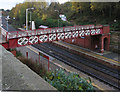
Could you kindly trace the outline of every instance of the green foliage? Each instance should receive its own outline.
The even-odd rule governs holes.
[[[81,11],[85,11],[89,9],[90,7],[90,6],[89,2],[72,2],[72,9],[76,11],[77,12]]]
[[[39,28],[40,25],[44,25],[49,27],[50,28],[54,27],[58,27],[58,19],[55,19],[47,18],[45,21],[41,19],[37,19],[35,20],[36,22],[36,28]],[[72,26],[72,24],[61,20],[59,18],[59,27],[70,26]]]
[[[44,65],[43,66],[41,62],[40,64],[35,63],[39,61],[33,61],[32,59],[28,59],[22,56],[17,58],[21,61],[21,62],[25,64],[31,69],[35,72],[40,76],[43,77],[47,76],[48,73]]]
[[[83,92],[88,91],[86,90],[94,91],[94,89],[91,83],[91,81],[88,77],[88,79],[84,79],[80,77],[77,73],[71,73],[65,74],[64,70],[60,69],[61,70],[56,69],[56,71],[49,73],[49,74],[46,78],[45,76],[45,80],[51,84],[53,86],[58,89],[58,90],[64,92],[62,91],[73,90],[79,90]]]
[[[13,49],[9,49],[9,51],[16,51],[16,57],[21,57],[22,55],[23,54],[19,51],[15,49],[17,48]]]
[[[46,21],[47,17],[47,15],[45,14],[42,15],[42,20],[45,21]]]
[[[41,18],[42,16],[42,11],[45,10],[46,6],[46,2],[23,2],[25,3],[16,4],[16,6],[15,7],[11,9],[10,13],[11,21],[14,21],[12,22],[11,22],[13,26],[18,27],[23,27],[24,23],[25,25],[26,19],[26,9],[28,8],[32,8],[33,6],[34,10],[34,11],[31,10],[32,13],[33,11],[32,15],[32,19]],[[30,20],[30,16],[29,18],[30,15],[28,11],[28,20]],[[45,19],[45,17],[42,18]],[[14,18],[16,19],[13,19]]]
[[[10,16],[12,21],[9,23],[12,23],[13,26],[17,28],[18,27],[23,27],[23,26],[25,23],[25,12],[27,8],[29,8],[33,7],[35,9],[30,11],[32,11],[32,20],[34,20],[36,25],[36,29],[37,27],[38,29],[41,24],[44,25],[51,27],[58,27],[58,18],[60,19],[59,26],[60,27],[66,26],[70,26],[75,24],[79,25],[96,24],[109,24],[111,30],[120,30],[119,22],[120,20],[120,2],[95,2],[97,0],[92,0],[93,2],[67,2],[63,4],[60,4],[56,2],[52,2],[49,6],[47,2],[26,2],[18,4],[10,11]],[[69,22],[70,23],[62,21],[59,17],[59,14],[63,14],[66,15],[67,19]],[[116,24],[115,22],[114,24],[114,20],[117,20]],[[12,20],[13,17],[15,17],[15,20]],[[30,20],[30,17],[28,17],[28,20]],[[30,16],[29,13],[28,16]],[[58,11],[55,11],[56,10]],[[30,26],[30,23],[29,24]]]
[[[16,57],[22,56],[22,53],[20,51],[16,51]]]

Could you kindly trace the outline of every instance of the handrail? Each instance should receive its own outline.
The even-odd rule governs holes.
[[[7,33],[8,32],[4,29],[6,33],[7,35],[7,39],[15,38],[27,36],[32,36],[36,35],[47,34],[51,33],[52,35],[52,33],[67,32],[81,30],[88,30],[102,28],[102,25],[95,25],[97,26],[91,25],[77,25],[75,26],[60,27],[55,27],[51,28],[37,29],[25,31],[12,31]]]

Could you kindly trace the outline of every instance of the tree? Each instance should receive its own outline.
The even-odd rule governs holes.
[[[88,2],[72,2],[72,10],[76,10],[74,11],[82,13],[85,11],[88,11],[90,7],[90,3]]]
[[[108,12],[107,8],[108,10],[110,7],[110,3],[100,2],[91,2],[90,6],[91,4],[91,7],[90,7],[92,11],[98,11],[98,13],[103,15],[104,16],[106,12]]]
[[[42,20],[45,21],[46,21],[47,17],[47,14],[43,14],[42,16]]]

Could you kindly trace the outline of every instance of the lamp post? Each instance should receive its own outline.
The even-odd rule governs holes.
[[[30,14],[30,29],[32,27],[31,24],[32,24],[31,21],[31,11]]]
[[[59,26],[59,10],[54,10],[58,12],[58,28]]]
[[[26,30],[28,30],[28,10],[31,10],[29,9],[33,10],[35,8],[27,8],[26,11]]]
[[[28,30],[28,23],[27,18],[28,20],[27,16],[28,18],[27,14],[28,16],[28,9],[26,9],[26,30]]]
[[[7,32],[8,30],[8,20],[10,19],[8,15],[7,18],[5,18],[7,22]]]

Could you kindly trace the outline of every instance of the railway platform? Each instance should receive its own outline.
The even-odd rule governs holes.
[[[85,57],[89,58],[90,59],[97,60],[99,62],[106,63],[107,65],[111,65],[115,67],[116,65],[117,67],[116,68],[120,67],[120,62],[118,58],[120,57],[115,53],[110,52],[98,53],[88,49],[80,47],[80,46],[75,45],[71,44],[61,41],[56,41],[52,43],[55,44],[64,48],[66,48],[75,52],[79,53],[79,54],[84,56]]]

